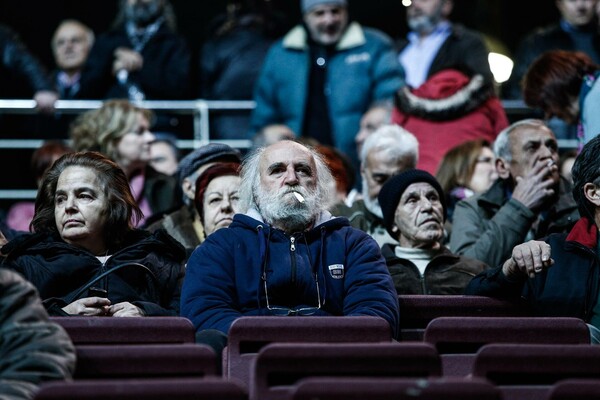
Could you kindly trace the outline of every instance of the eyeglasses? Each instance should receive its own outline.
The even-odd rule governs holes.
[[[281,316],[306,316],[315,314],[322,306],[319,286],[317,274],[315,272],[314,277],[317,294],[318,305],[314,307],[291,308],[275,306],[271,306],[269,302],[268,288],[266,276],[266,271],[262,273],[262,278],[264,285],[267,309],[274,315]]]

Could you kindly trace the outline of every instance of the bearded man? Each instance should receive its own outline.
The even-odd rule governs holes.
[[[323,316],[366,315],[382,317],[390,324],[393,334],[397,333],[399,315],[397,297],[391,278],[376,242],[367,234],[351,227],[347,219],[342,217],[335,218],[321,206],[330,197],[333,178],[325,163],[315,151],[293,141],[282,141],[265,148],[260,148],[243,162],[241,174],[240,201],[246,214],[236,214],[231,225],[212,234],[194,252],[188,262],[181,298],[181,315],[190,319],[197,330],[196,341],[219,347],[215,342],[225,345],[227,333],[233,321],[242,316],[263,315],[319,315]]]

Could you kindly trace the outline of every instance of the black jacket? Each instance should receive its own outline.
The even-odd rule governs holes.
[[[65,315],[61,308],[79,298],[88,297],[87,289],[78,294],[90,281],[104,272],[123,264],[138,263],[147,267],[152,273],[137,265],[131,265],[117,270],[92,285],[107,290],[110,303],[129,302],[141,308],[148,316],[161,315],[178,315],[181,284],[184,276],[185,249],[163,230],[152,233],[136,229],[128,235],[120,249],[114,252],[104,266],[92,253],[64,242],[59,235],[37,234],[26,234],[11,241],[2,248],[2,253],[7,255],[4,266],[20,273],[36,286],[45,305],[51,315]]]
[[[396,257],[394,245],[387,244],[382,247],[382,252],[395,285],[396,290],[399,295],[415,294],[438,295],[462,295],[465,288],[472,278],[489,267],[481,261],[453,254],[446,247],[429,262],[422,276],[415,264],[409,260]]]
[[[142,50],[143,66],[139,71],[133,72],[129,75],[129,79],[137,84],[144,92],[148,100],[156,100],[183,99],[189,97],[190,79],[190,53],[184,39],[173,32],[163,24]],[[84,99],[127,98],[126,93],[113,75],[112,68],[114,59],[113,52],[119,47],[133,48],[124,28],[112,30],[99,36],[90,52],[82,73],[81,79],[79,97]]]
[[[524,299],[530,306],[534,315],[547,316],[578,317],[586,321],[590,320],[593,308],[597,301],[598,297],[600,262],[595,252],[597,240],[597,228],[594,223],[586,218],[581,218],[576,224],[568,235],[564,233],[550,235],[545,240],[551,247],[551,257],[555,261],[554,265],[538,274],[532,280],[523,275],[518,279],[508,279],[502,272],[502,265],[480,274],[471,281],[464,294],[486,296],[510,300]]]
[[[444,42],[440,48],[433,61],[427,74],[427,78],[442,70],[452,67],[464,65],[476,73],[481,74],[485,79],[487,83],[494,83],[493,76],[490,69],[488,59],[488,50],[481,34],[475,31],[469,29],[459,24],[452,24],[452,31],[450,35]],[[404,38],[396,42],[398,54],[409,44],[408,39]]]

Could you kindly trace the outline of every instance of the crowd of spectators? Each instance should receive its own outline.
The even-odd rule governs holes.
[[[0,28],[1,79],[17,74],[24,78],[49,129],[63,131],[33,153],[32,168],[38,188],[35,203],[16,203],[0,222],[0,285],[15,286],[28,301],[43,330],[27,340],[63,339],[62,332],[47,324],[47,315],[125,317],[180,315],[190,319],[196,328],[196,340],[222,352],[232,322],[242,316],[269,315],[369,315],[384,318],[397,339],[400,324],[398,294],[474,294],[531,301],[537,314],[580,317],[589,323],[593,338],[600,337],[598,283],[588,287],[587,275],[598,273],[599,177],[596,105],[597,51],[589,42],[591,0],[577,10],[566,0],[555,1],[564,19],[548,33],[528,37],[522,47],[521,57],[532,56],[527,46],[544,38],[543,53],[526,67],[517,86],[526,103],[546,117],[509,121],[491,72],[482,35],[450,20],[453,0],[414,0],[407,9],[408,37],[396,40],[351,18],[347,0],[300,0],[301,21],[288,32],[278,30],[277,20],[265,19],[268,9],[231,7],[214,21],[212,38],[203,45],[199,66],[200,87],[191,87],[192,53],[177,30],[173,5],[167,0],[122,0],[111,30],[96,34],[81,21],[62,20],[51,41],[57,68],[50,75],[7,26]],[[176,114],[144,108],[142,100],[180,100],[199,96],[207,99],[256,100],[250,115],[221,116],[212,121],[213,139],[248,139],[251,147],[240,149],[214,140],[185,153],[178,145],[182,126]],[[560,148],[550,117],[578,127],[579,146],[571,152]],[[101,106],[72,117],[54,111],[56,99],[99,99]],[[67,340],[53,366],[55,380],[70,376],[73,351]],[[26,379],[13,387],[29,395],[36,387]],[[573,50],[549,39],[571,37],[578,45]],[[5,338],[5,315],[0,315],[0,348]],[[568,268],[586,266],[578,279],[569,275]],[[555,308],[555,295],[563,296],[570,305]],[[25,282],[6,270],[17,271]]]

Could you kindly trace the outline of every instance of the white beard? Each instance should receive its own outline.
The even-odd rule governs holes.
[[[286,186],[274,193],[270,193],[264,190],[259,186],[255,195],[257,207],[265,222],[279,227],[289,233],[302,231],[314,221],[319,209],[317,195],[314,191],[309,191],[300,185],[295,186]],[[302,204],[291,192],[298,192],[305,198]]]

